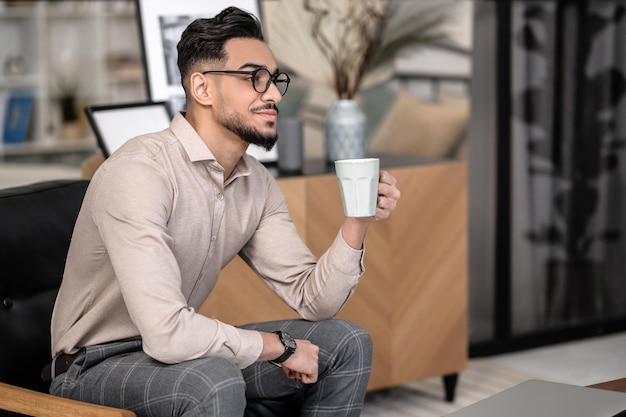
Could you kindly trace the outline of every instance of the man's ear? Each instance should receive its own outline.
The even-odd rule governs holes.
[[[210,81],[209,78],[200,73],[196,72],[196,73],[191,74],[190,79],[189,88],[191,95],[196,102],[203,105],[212,105],[212,93],[214,86]]]

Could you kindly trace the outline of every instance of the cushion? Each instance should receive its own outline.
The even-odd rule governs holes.
[[[468,106],[459,104],[451,105],[432,103],[426,102],[417,98],[407,91],[400,91],[395,101],[382,121],[370,137],[369,147],[370,153],[384,153],[407,154],[432,158],[443,158],[452,157],[463,141],[468,121]]]

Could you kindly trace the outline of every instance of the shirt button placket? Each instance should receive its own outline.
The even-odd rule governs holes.
[[[216,197],[218,201],[223,202],[224,198],[224,197],[223,193],[218,191],[216,194]],[[211,237],[211,241],[214,242],[217,238],[217,237],[214,233]]]

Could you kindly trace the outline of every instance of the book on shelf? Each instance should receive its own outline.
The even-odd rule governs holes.
[[[8,98],[5,110],[3,133],[3,143],[21,143],[25,141],[28,135],[32,117],[34,98],[32,92],[23,91],[11,93]]]

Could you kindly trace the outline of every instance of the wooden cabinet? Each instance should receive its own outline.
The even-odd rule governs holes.
[[[371,224],[366,239],[365,272],[356,291],[338,316],[356,322],[369,331],[374,341],[374,358],[369,390],[388,387],[423,378],[458,373],[466,367],[468,343],[467,234],[467,175],[465,162],[444,162],[387,169],[397,178],[402,197],[396,210],[388,220]],[[320,256],[331,243],[344,219],[338,184],[333,174],[278,179],[286,196],[294,222],[303,239],[315,255]],[[225,268],[215,290],[201,309],[202,313],[232,324],[238,324],[298,317],[295,313],[273,294],[238,257]]]

